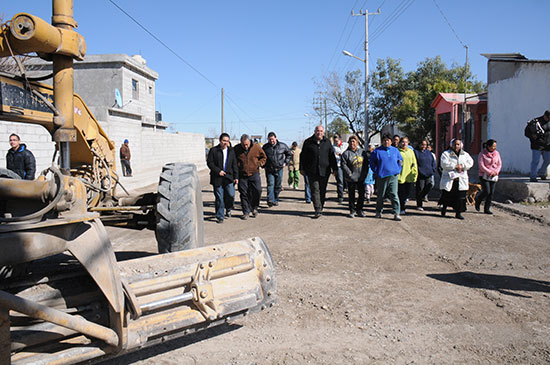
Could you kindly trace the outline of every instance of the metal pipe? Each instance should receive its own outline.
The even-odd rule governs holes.
[[[69,315],[54,309],[11,294],[4,291],[0,291],[0,307],[6,309],[10,309],[28,316],[57,324],[63,327],[74,330],[78,332],[104,341],[108,344],[113,346],[117,346],[119,342],[118,335],[111,329],[86,320],[81,318]]]
[[[192,300],[193,298],[193,292],[187,292],[180,295],[151,302],[140,305],[140,308],[142,312],[150,311],[181,303]]]
[[[69,142],[76,142],[76,131],[74,127],[74,80],[73,57],[59,54],[53,54],[53,68],[54,104],[61,114],[60,117],[54,117],[55,130],[53,138],[60,145],[61,168],[64,174],[68,174],[70,169],[70,151]],[[76,25],[73,16],[73,0],[54,0],[52,6],[52,23],[55,27],[67,30],[73,30]]]
[[[95,207],[90,209],[90,211],[100,211],[98,212],[105,211],[143,211],[152,209],[155,207],[152,205],[146,205],[144,206],[126,206],[106,207]]]
[[[25,199],[38,200],[44,203],[51,201],[56,195],[57,186],[53,180],[38,180],[32,181],[28,180],[0,179],[1,182],[0,187],[0,199],[6,200]]]

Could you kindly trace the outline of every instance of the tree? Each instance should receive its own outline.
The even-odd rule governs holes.
[[[369,120],[369,139],[381,131],[384,126],[390,124],[394,124],[398,122],[396,111],[397,107],[401,104],[405,91],[405,74],[400,64],[400,61],[388,57],[386,60],[378,59],[375,71],[370,75],[370,90],[372,93]]]
[[[363,130],[363,116],[364,94],[365,89],[362,81],[362,74],[360,70],[347,72],[342,81],[337,73],[333,72],[323,78],[323,79],[317,86],[320,91],[326,96],[327,108],[327,113],[332,116],[341,118],[345,122],[352,133],[358,135],[361,143],[363,143],[363,139],[358,132]]]
[[[335,135],[333,134],[346,135],[344,134],[349,134],[350,132],[348,125],[342,118],[338,117],[337,117],[333,119],[333,121],[328,124],[327,133],[329,137]]]
[[[439,56],[432,58],[427,58],[419,64],[416,70],[408,73],[404,81],[405,91],[401,101],[395,110],[395,117],[399,122],[399,126],[411,140],[418,141],[424,138],[435,139],[435,110],[430,106],[439,92],[464,92],[464,79],[468,80],[467,84],[467,92],[480,93],[484,88],[484,84],[474,79],[469,69],[455,64],[449,69]]]

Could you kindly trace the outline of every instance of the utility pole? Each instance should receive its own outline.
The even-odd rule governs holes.
[[[364,136],[365,146],[367,147],[370,142],[369,131],[369,118],[368,114],[369,108],[369,100],[368,93],[369,89],[368,82],[369,69],[368,64],[368,15],[377,15],[381,13],[379,8],[376,13],[368,13],[368,10],[361,10],[356,14],[352,9],[352,16],[365,16],[365,56],[364,60],[365,66],[365,95],[364,99],[365,107],[365,114]]]
[[[466,136],[465,129],[466,116],[467,100],[467,79],[466,74],[467,76],[468,62],[468,45],[465,45],[466,53],[466,61],[464,71],[464,96],[463,113],[461,127],[461,135],[460,137],[463,143],[465,150],[468,151],[469,143],[469,141],[465,141],[465,134]]]
[[[222,132],[221,130],[220,134],[223,133],[223,86],[222,88]]]
[[[326,132],[328,128],[327,125],[327,109],[326,98],[324,98],[324,114],[325,124],[324,122],[325,127],[323,128],[325,128],[325,132]]]

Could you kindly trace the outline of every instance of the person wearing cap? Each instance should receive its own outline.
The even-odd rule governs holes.
[[[130,162],[131,156],[129,145],[129,140],[125,139],[123,144],[120,149],[120,158],[122,167],[123,175],[123,176],[132,177],[132,171]]]
[[[265,166],[267,186],[267,201],[268,207],[277,206],[279,201],[279,195],[282,189],[283,169],[289,162],[292,157],[292,154],[288,146],[284,143],[277,140],[277,135],[273,132],[269,132],[268,137],[268,142],[262,146],[263,149],[267,158]]]

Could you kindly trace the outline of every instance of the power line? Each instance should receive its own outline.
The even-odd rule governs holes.
[[[375,30],[373,34],[372,41],[376,40],[379,36],[395,22],[409,7],[413,4],[415,0],[409,0],[406,2],[408,0],[405,0],[401,3],[402,7],[393,14],[395,14],[392,19],[388,18],[386,23],[382,25],[376,30]]]
[[[348,17],[345,24],[343,29],[338,40],[335,48],[332,55],[328,65],[327,64],[327,69],[330,69],[330,67],[334,58],[334,56],[338,53],[338,49],[343,36],[348,25],[350,18],[351,20],[351,15],[348,15]],[[355,6],[359,0],[356,0],[353,6],[354,9],[355,7]]]
[[[217,98],[219,94],[217,92],[215,95],[210,98],[210,99],[195,110],[184,117],[183,116],[182,120],[186,120],[187,119],[196,113],[201,110],[215,98]]]
[[[128,17],[140,27],[152,37],[183,62],[194,71],[211,84],[215,87],[217,87],[217,85],[197,69],[177,53],[165,43],[150,31],[143,25],[127,12],[112,0],[109,0],[112,4]]]
[[[437,8],[441,14],[447,24],[459,42],[462,46],[466,48],[467,46],[462,41],[459,37],[455,30],[452,26],[440,7],[439,6],[436,1],[437,0],[433,0],[434,3]]]

